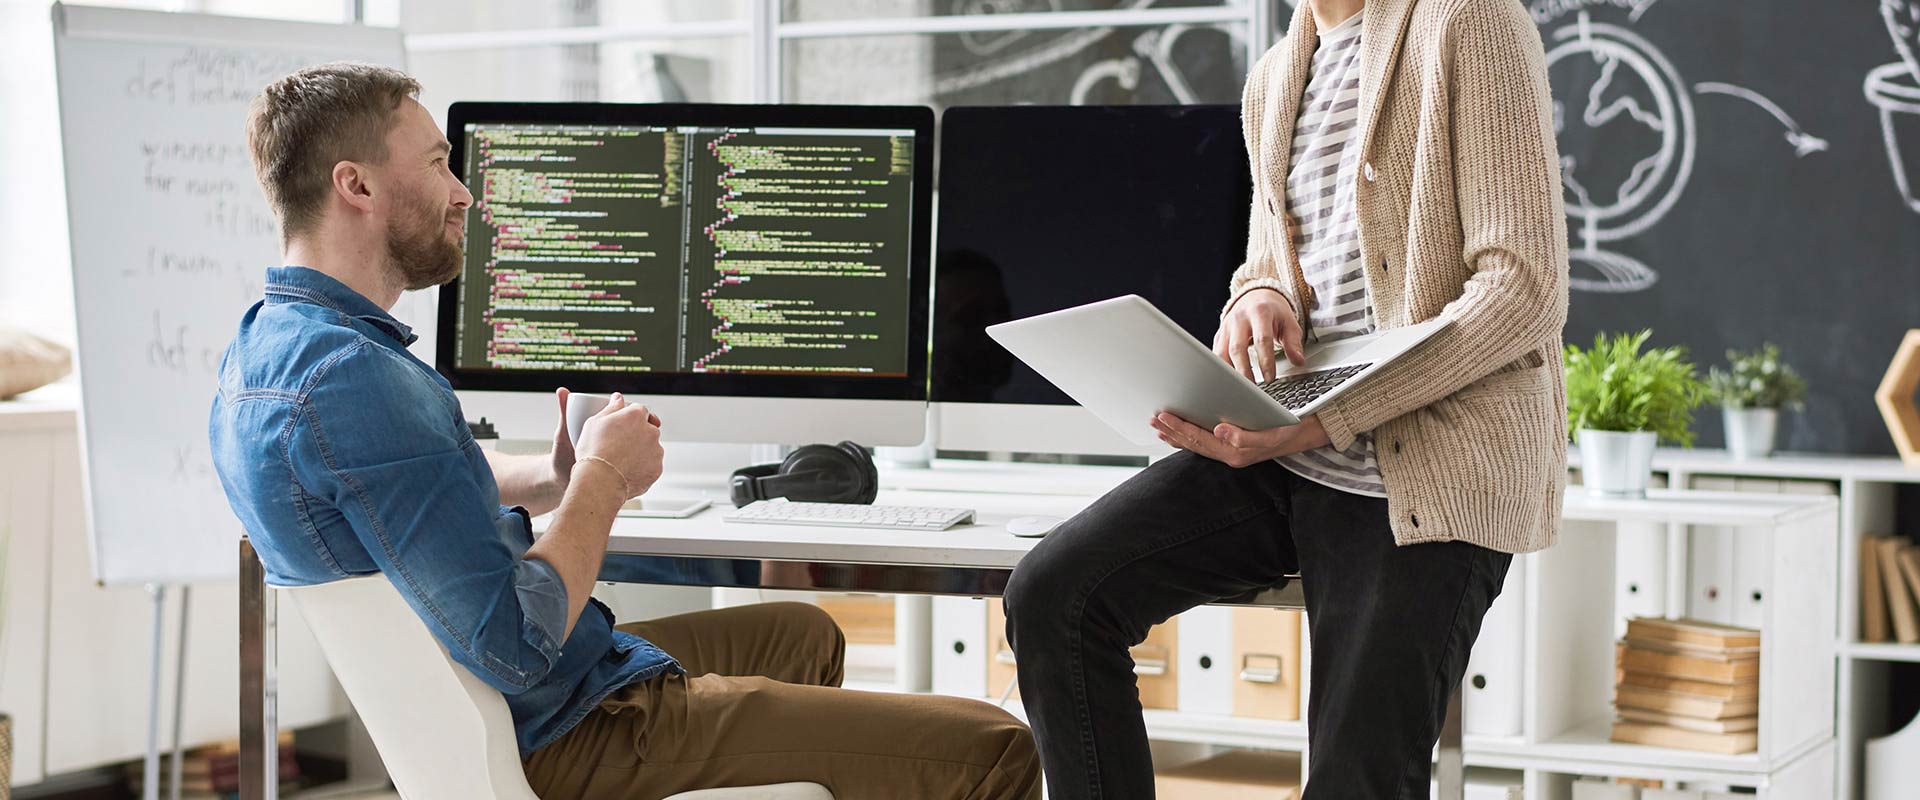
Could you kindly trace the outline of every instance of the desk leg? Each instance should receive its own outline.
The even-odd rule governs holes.
[[[240,543],[239,583],[240,647],[240,800],[276,800],[278,785],[277,707],[275,667],[277,628],[275,597],[265,584],[264,570],[249,540],[242,536]]]
[[[906,692],[928,693],[932,691],[931,677],[932,651],[932,598],[924,595],[906,595],[895,597],[895,624],[894,637],[896,652],[896,680],[899,688]]]
[[[1438,764],[1436,772],[1437,789],[1436,800],[1464,800],[1464,771],[1462,705],[1463,692],[1457,686],[1446,708],[1438,745]]]

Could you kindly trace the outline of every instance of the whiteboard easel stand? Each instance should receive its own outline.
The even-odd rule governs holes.
[[[149,717],[147,746],[144,758],[142,795],[145,800],[158,800],[160,759],[159,734],[161,711],[160,690],[164,637],[164,605],[167,586],[163,584],[149,583],[145,587],[150,597],[153,609],[152,626],[153,631],[150,654]],[[176,661],[169,799],[180,800],[183,767],[183,729],[185,674],[188,637],[190,586],[181,585],[180,638]]]
[[[185,676],[188,648],[190,585],[181,585],[180,590],[181,605],[179,643],[176,658],[175,710],[173,720],[171,777],[169,793],[170,800],[180,800],[183,765],[183,732]]]
[[[143,762],[143,779],[142,796],[148,800],[157,800],[159,772],[158,739],[159,720],[161,713],[159,696],[161,675],[160,667],[163,647],[163,622],[165,585],[149,583],[145,586],[152,604],[152,639],[150,651],[149,710],[147,745]]]

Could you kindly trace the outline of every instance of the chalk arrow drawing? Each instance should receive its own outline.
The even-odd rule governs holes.
[[[1772,115],[1786,129],[1785,139],[1794,148],[1796,157],[1804,157],[1812,153],[1828,150],[1829,143],[1825,140],[1807,133],[1782,109],[1771,100],[1758,93],[1740,86],[1718,82],[1701,82],[1695,84],[1694,89],[1698,94],[1721,94],[1744,99]]]

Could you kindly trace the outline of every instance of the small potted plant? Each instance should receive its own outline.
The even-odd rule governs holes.
[[[1759,349],[1747,352],[1727,351],[1729,368],[1725,370],[1716,367],[1710,371],[1707,383],[1712,400],[1721,405],[1728,451],[1736,459],[1767,457],[1773,450],[1779,409],[1799,408],[1806,393],[1807,383],[1793,368],[1782,361],[1777,346],[1767,342]]]
[[[1569,344],[1565,352],[1565,366],[1569,432],[1581,449],[1581,469],[1585,485],[1591,492],[1611,496],[1644,496],[1651,473],[1653,450],[1659,440],[1690,447],[1693,441],[1692,423],[1693,409],[1705,401],[1706,391],[1683,347],[1658,348],[1641,352],[1652,331],[1644,330],[1636,334],[1598,335],[1589,351]]]

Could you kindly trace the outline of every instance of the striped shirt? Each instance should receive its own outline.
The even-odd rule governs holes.
[[[1375,322],[1363,274],[1354,191],[1359,161],[1359,97],[1362,12],[1321,33],[1297,120],[1286,190],[1288,210],[1294,222],[1293,242],[1305,278],[1319,300],[1309,314],[1312,341],[1325,343],[1374,332]],[[1337,489],[1374,497],[1386,497],[1370,435],[1360,434],[1346,451],[1327,446],[1278,459],[1283,466],[1303,477]]]

